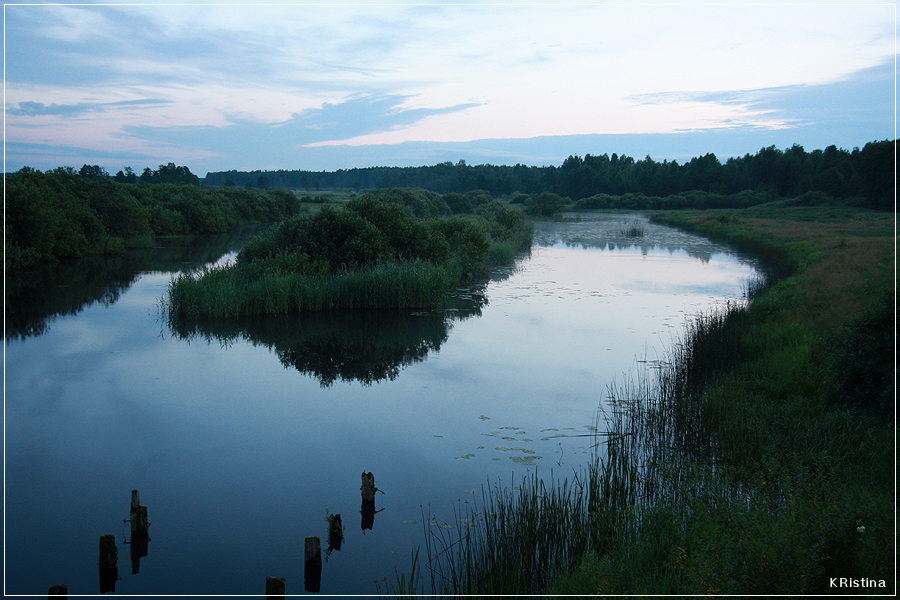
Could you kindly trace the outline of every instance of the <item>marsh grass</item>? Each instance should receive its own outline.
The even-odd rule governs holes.
[[[455,282],[443,267],[417,260],[402,262],[384,262],[362,271],[346,270],[328,274],[312,275],[288,272],[280,272],[261,277],[252,277],[239,268],[230,266],[208,267],[195,272],[181,273],[170,281],[167,297],[167,313],[170,318],[203,316],[217,318],[227,318],[312,311],[363,308],[420,308],[439,304]]]

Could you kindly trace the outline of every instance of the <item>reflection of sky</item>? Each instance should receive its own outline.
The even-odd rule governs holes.
[[[325,389],[315,379],[283,366],[268,348],[237,340],[229,346],[172,339],[155,309],[170,275],[157,273],[141,277],[109,308],[93,304],[75,316],[59,318],[47,334],[7,345],[7,539],[16,542],[7,559],[8,593],[43,593],[49,582],[32,589],[32,565],[41,564],[41,577],[68,582],[70,594],[96,592],[96,536],[115,533],[123,557],[129,551],[120,542],[131,489],[139,489],[152,524],[149,554],[134,577],[121,559],[117,593],[170,593],[211,572],[219,589],[194,590],[203,593],[258,593],[267,574],[287,577],[289,594],[302,588],[303,573],[298,561],[304,536],[325,534],[324,512],[342,513],[347,534],[343,550],[333,553],[323,569],[323,591],[374,593],[372,580],[408,568],[409,550],[423,542],[421,524],[409,524],[430,506],[443,519],[452,519],[453,502],[480,499],[481,485],[531,471],[569,473],[587,457],[592,438],[555,436],[587,433],[610,383],[626,378],[639,358],[656,358],[682,330],[685,318],[726,298],[739,299],[750,267],[717,249],[702,260],[684,249],[670,247],[602,249],[557,245],[536,248],[509,279],[490,283],[482,316],[456,322],[439,351],[401,371],[398,379],[369,386],[339,381]],[[362,470],[374,472],[381,494],[373,531],[359,529],[359,477]]]

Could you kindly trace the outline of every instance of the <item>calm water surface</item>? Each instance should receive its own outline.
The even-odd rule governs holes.
[[[219,238],[34,273],[28,281],[7,281],[5,379],[6,593],[45,595],[52,584],[67,583],[70,595],[99,593],[98,542],[100,535],[114,534],[120,555],[115,595],[264,594],[266,576],[285,577],[288,594],[304,593],[303,539],[318,535],[327,549],[327,514],[342,514],[344,543],[324,558],[319,594],[376,594],[384,578],[409,569],[411,549],[424,543],[423,513],[453,523],[455,506],[480,499],[482,485],[515,485],[526,472],[565,477],[588,459],[597,412],[610,383],[628,378],[637,360],[661,356],[690,316],[727,302],[740,302],[757,264],[707,240],[651,224],[636,215],[582,215],[575,221],[537,224],[533,251],[486,283],[459,292],[449,308],[429,312],[333,314],[227,323],[190,323],[173,329],[160,314],[159,301],[175,271],[232,257],[244,240]],[[146,555],[132,565],[128,506],[136,488],[152,522]],[[374,520],[360,513],[360,473],[373,472],[378,490]],[[626,230],[636,225],[643,234],[629,237]]]

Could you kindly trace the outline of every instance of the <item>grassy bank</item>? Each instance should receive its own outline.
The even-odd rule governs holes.
[[[894,214],[853,209],[769,206],[750,209],[656,214],[655,219],[757,251],[779,277],[759,293],[749,307],[735,307],[726,313],[697,316],[666,358],[637,380],[610,390],[600,418],[597,460],[581,472],[547,485],[535,477],[524,480],[515,492],[493,489],[463,518],[473,526],[449,529],[434,525],[427,530],[427,567],[435,591],[472,593],[629,594],[794,594],[893,593],[895,587]],[[856,587],[839,587],[841,579],[856,581]]]

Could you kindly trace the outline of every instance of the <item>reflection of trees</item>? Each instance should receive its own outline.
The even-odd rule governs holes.
[[[359,382],[368,385],[385,380],[394,380],[405,366],[424,360],[430,352],[438,350],[447,339],[453,321],[478,315],[486,302],[483,294],[474,293],[470,290],[452,300],[447,310],[422,312],[404,311],[340,311],[238,319],[169,322],[171,333],[182,339],[200,338],[226,345],[243,338],[256,345],[265,345],[271,349],[286,368],[294,368],[317,379],[324,388],[338,380]]]
[[[93,257],[30,268],[27,272],[6,275],[6,293],[5,332],[7,339],[23,339],[44,334],[48,331],[51,323],[59,316],[74,315],[87,306],[98,303],[108,306],[116,302],[123,291],[132,285],[138,276],[138,269],[129,255],[110,257]]]
[[[651,223],[645,216],[630,214],[615,215],[586,213],[570,215],[571,219],[561,222],[538,222],[535,227],[534,242],[536,246],[550,246],[560,244],[572,247],[615,250],[638,249],[645,255],[651,251],[661,249],[672,253],[684,250],[689,256],[708,263],[714,253],[736,254],[734,249],[697,235],[691,234],[667,226]],[[631,230],[635,227],[641,232],[637,235]],[[749,262],[743,257],[737,256],[743,262]]]
[[[233,235],[195,236],[157,240],[153,248],[134,250],[111,256],[95,256],[35,266],[24,271],[6,273],[6,316],[5,334],[8,339],[22,339],[45,334],[56,317],[76,314],[88,306],[98,303],[109,306],[117,302],[123,292],[134,283],[143,271],[176,272],[185,267],[213,262],[225,254],[239,249],[254,231],[248,229]]]

